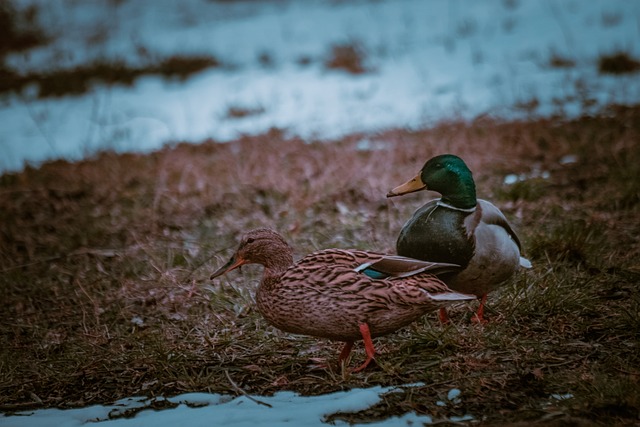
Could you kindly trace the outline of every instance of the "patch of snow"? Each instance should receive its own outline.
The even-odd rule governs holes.
[[[450,417],[450,421],[457,423],[462,422],[469,421],[473,421],[474,419],[475,418],[471,415],[467,414],[468,415],[460,416],[454,416]]]
[[[573,154],[569,154],[562,157],[559,162],[561,165],[565,165],[577,163],[579,159],[578,155]]]
[[[393,127],[417,129],[451,118],[469,119],[481,115],[513,118],[559,114],[571,117],[610,103],[633,104],[640,102],[640,78],[598,74],[597,57],[622,48],[631,55],[640,56],[640,2],[617,0],[527,2],[428,0],[394,0],[335,2],[329,0],[242,2],[183,0],[99,2],[15,0],[20,6],[39,5],[39,22],[56,37],[52,44],[7,57],[8,64],[22,72],[72,67],[98,59],[118,59],[134,65],[175,55],[212,55],[226,66],[201,72],[183,82],[150,77],[139,78],[132,87],[98,86],[84,95],[42,100],[28,94],[6,97],[0,106],[0,173],[55,158],[80,159],[102,150],[147,152],[176,141],[231,140],[245,134],[258,134],[274,127],[306,139],[330,139],[356,132],[374,132]],[[371,72],[358,75],[326,69],[324,63],[333,45],[353,42],[363,47],[365,62]],[[548,64],[554,55],[573,60],[574,67],[553,67]],[[228,110],[239,106],[256,112],[242,117],[231,117]],[[269,67],[259,60],[269,56]]]
[[[84,408],[62,410],[58,409],[46,409],[21,412],[11,416],[0,415],[0,423],[12,427],[64,426],[69,427],[96,425],[107,427],[123,426],[154,427],[185,425],[196,427],[200,426],[223,425],[231,427],[252,427],[256,425],[316,427],[329,425],[348,426],[347,421],[335,420],[330,424],[325,421],[328,416],[337,413],[353,413],[365,410],[380,402],[383,394],[396,391],[397,387],[385,387],[378,386],[365,389],[355,389],[316,396],[305,397],[289,391],[282,391],[266,397],[254,397],[260,404],[246,396],[234,398],[218,394],[190,393],[165,399],[179,406],[171,409],[158,410],[142,409],[148,407],[153,401],[144,397],[134,397],[118,401],[112,405],[101,406],[97,405]],[[433,423],[431,416],[408,413],[402,416],[396,416],[383,420],[359,425],[382,427],[393,426],[410,426]],[[134,409],[141,410],[132,418],[121,417],[128,411]]]
[[[461,392],[459,389],[455,388],[449,391],[447,395],[447,399],[450,401],[457,401],[461,400],[459,398],[461,394]]]
[[[551,397],[552,398],[556,400],[565,400],[570,399],[574,397],[573,394],[569,393],[565,393],[567,394],[552,394]]]
[[[509,174],[504,177],[503,182],[506,185],[512,185],[516,183],[520,180],[519,176],[516,174]]]
[[[537,178],[546,180],[550,178],[551,175],[549,171],[535,169],[528,173],[516,174],[509,174],[504,177],[503,182],[506,185],[512,185],[518,182],[522,182],[526,181],[530,179],[535,179]]]
[[[139,327],[144,326],[144,321],[141,317],[137,316],[133,316],[131,320],[131,323]]]

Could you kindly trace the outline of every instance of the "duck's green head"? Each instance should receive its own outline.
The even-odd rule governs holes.
[[[388,193],[386,197],[392,197],[422,190],[429,190],[439,192],[442,196],[442,201],[459,208],[466,209],[474,207],[477,203],[475,186],[471,172],[464,162],[460,157],[450,154],[446,154],[437,156],[427,161],[421,170],[415,177],[403,184],[395,188]]]

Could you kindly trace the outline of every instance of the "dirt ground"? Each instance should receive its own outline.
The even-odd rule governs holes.
[[[176,144],[149,155],[104,153],[76,164],[58,160],[20,173],[0,175],[0,400],[2,412],[38,407],[70,407],[109,402],[132,395],[165,396],[191,391],[238,393],[228,378],[249,394],[264,395],[287,389],[310,395],[373,385],[425,384],[388,396],[377,406],[358,414],[337,414],[332,417],[362,422],[412,411],[441,419],[455,415],[474,414],[474,424],[553,425],[638,425],[640,421],[640,108],[613,107],[597,116],[570,121],[551,119],[504,123],[482,118],[471,123],[451,122],[421,131],[393,130],[373,135],[353,135],[338,141],[303,142],[277,131],[228,143]],[[262,271],[253,265],[211,282],[208,276],[230,256],[241,232],[261,225],[277,229],[292,243],[297,257],[325,247],[352,247],[393,252],[398,231],[411,214],[434,194],[421,193],[386,200],[386,192],[414,175],[428,158],[447,151],[463,157],[473,171],[479,196],[497,203],[517,230],[533,268],[489,296],[486,326],[477,326],[468,321],[477,302],[453,308],[451,325],[440,325],[435,313],[394,334],[374,340],[379,352],[377,363],[361,373],[317,368],[317,359],[335,360],[341,344],[291,335],[270,327],[256,310],[253,298]],[[460,404],[439,407],[432,405],[455,386],[464,394]],[[354,367],[365,355],[359,342],[350,362]],[[506,175],[516,175],[516,183],[504,184]],[[363,139],[373,143],[363,150]]]

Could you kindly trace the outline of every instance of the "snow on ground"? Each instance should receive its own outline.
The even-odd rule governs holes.
[[[635,76],[598,75],[597,57],[621,50],[635,57],[640,56],[640,2],[624,0],[558,0],[536,1],[506,0],[465,1],[459,0],[246,1],[160,0],[89,1],[61,0],[14,0],[20,5],[38,4],[40,23],[56,37],[53,44],[8,58],[8,65],[23,71],[68,68],[98,58],[118,58],[135,65],[148,56],[163,58],[175,54],[211,54],[228,66],[202,72],[184,82],[163,80],[157,77],[140,78],[133,87],[99,87],[85,95],[43,100],[27,95],[0,100],[0,172],[20,170],[25,164],[56,158],[78,159],[102,149],[149,151],[174,141],[231,140],[243,134],[258,134],[275,126],[306,139],[335,138],[352,132],[372,132],[391,127],[420,128],[443,119],[476,117],[483,114],[507,118],[557,114],[575,116],[609,103],[632,104],[640,103],[640,79]],[[369,72],[358,75],[327,69],[324,64],[333,44],[361,45]],[[241,118],[228,117],[230,107],[259,111]],[[573,67],[550,67],[553,57],[574,61]],[[520,103],[533,106],[528,112],[514,107]]]
[[[28,411],[9,417],[0,416],[0,424],[7,427],[42,427],[47,426],[72,427],[92,425],[103,427],[157,427],[185,425],[192,427],[224,426],[229,427],[253,427],[257,425],[273,427],[284,426],[311,427],[332,425],[337,426],[349,426],[347,422],[338,419],[329,424],[324,422],[327,416],[337,413],[351,413],[364,410],[380,402],[383,394],[400,391],[396,388],[375,386],[367,389],[355,389],[310,397],[302,397],[293,392],[283,391],[269,397],[261,397],[249,398],[245,396],[234,398],[217,394],[191,393],[165,399],[169,402],[180,405],[172,409],[159,411],[147,409],[136,413],[134,418],[125,418],[121,415],[133,409],[148,407],[150,402],[145,398],[134,398],[124,399],[107,406],[93,406],[84,408],[63,410],[51,409]],[[399,417],[395,416],[378,422],[361,424],[374,427],[411,426],[433,423],[430,416],[408,413]],[[453,388],[447,400],[455,403],[453,399],[458,399],[459,390]],[[455,422],[473,420],[471,415],[450,418]],[[447,406],[446,402],[438,401],[438,406]]]

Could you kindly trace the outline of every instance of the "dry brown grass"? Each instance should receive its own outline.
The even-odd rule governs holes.
[[[98,84],[131,86],[140,77],[148,75],[155,75],[171,80],[185,80],[193,75],[209,68],[216,68],[224,65],[214,56],[191,56],[175,55],[164,59],[147,60],[145,65],[139,66],[131,66],[121,60],[111,60],[99,59],[92,62],[67,69],[53,69],[42,72],[36,71],[24,73],[6,68],[0,68],[0,95],[7,93],[21,94],[28,88],[36,88],[36,97],[41,98],[59,97],[84,94],[91,90]]]
[[[358,134],[339,141],[308,143],[285,137],[278,131],[225,144],[182,144],[148,155],[104,153],[80,163],[55,162],[0,177],[0,405],[5,411],[31,407],[65,407],[107,402],[133,395],[169,395],[187,391],[236,393],[225,373],[250,394],[266,394],[285,389],[314,394],[355,387],[423,382],[424,386],[387,396],[381,405],[345,418],[362,421],[412,410],[438,417],[470,413],[483,422],[525,421],[563,415],[589,418],[597,422],[634,425],[639,417],[640,245],[640,108],[621,109],[568,123],[553,120],[524,123],[497,123],[490,120],[445,124],[420,132],[397,130],[366,137],[384,143],[383,150],[357,151]],[[413,175],[428,157],[450,151],[466,159],[476,179],[480,196],[496,201],[516,226],[535,268],[489,298],[489,324],[481,328],[468,324],[469,307],[453,310],[453,325],[440,326],[433,315],[393,335],[375,340],[380,351],[378,366],[359,374],[313,369],[310,358],[334,359],[340,344],[281,333],[266,324],[254,307],[253,295],[261,269],[249,267],[210,284],[207,276],[229,256],[241,231],[258,226],[276,227],[292,242],[299,256],[325,247],[359,247],[392,252],[400,226],[427,197],[424,193],[388,201],[386,191]],[[506,173],[526,174],[537,170],[550,171],[549,179],[531,179],[510,187],[501,184]],[[441,407],[432,405],[454,386],[463,390],[462,403]],[[569,154],[578,156],[578,162],[562,165],[559,159]],[[559,402],[549,396],[569,392],[575,397]],[[364,357],[359,346],[353,357]]]
[[[331,51],[328,55],[324,62],[325,68],[333,70],[340,70],[356,75],[365,73],[371,71],[365,66],[366,52],[362,44],[357,41],[350,41],[350,42],[339,44],[335,44],[331,47]]]

